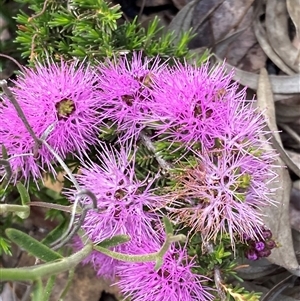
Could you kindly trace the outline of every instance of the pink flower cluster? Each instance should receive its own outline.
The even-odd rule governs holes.
[[[135,53],[131,60],[125,57],[101,63],[95,68],[63,62],[37,65],[35,69],[28,69],[14,81],[13,92],[35,134],[41,138],[52,127],[45,139],[64,161],[71,155],[78,155],[82,166],[77,178],[80,185],[92,191],[97,198],[98,210],[88,212],[82,227],[89,239],[96,243],[120,234],[128,235],[132,240],[128,243],[113,248],[114,251],[132,254],[142,254],[158,251],[164,236],[156,209],[162,205],[169,210],[168,214],[194,231],[201,233],[204,242],[215,240],[223,233],[229,234],[233,247],[236,240],[248,243],[243,237],[249,237],[248,241],[259,241],[263,224],[259,209],[272,202],[271,197],[272,193],[266,185],[277,176],[272,170],[274,154],[266,150],[261,138],[265,124],[262,115],[254,108],[253,101],[246,101],[246,90],[239,91],[238,85],[232,82],[233,73],[227,75],[223,65],[210,68],[209,64],[196,67],[178,63],[171,67],[156,60],[142,58],[142,54]],[[158,271],[154,271],[154,263],[124,263],[94,251],[85,261],[93,264],[99,276],[118,277],[121,291],[135,300],[168,300],[173,301],[212,300],[212,295],[201,285],[204,278],[191,272],[195,262],[187,256],[186,249],[172,247],[165,255],[163,266]],[[35,150],[35,144],[9,100],[5,98],[0,104],[0,144],[6,146],[15,181],[22,176],[27,181],[40,179],[44,170],[56,173],[53,165],[56,161],[44,145]],[[172,191],[163,195],[157,194],[152,187],[153,180],[146,178],[141,181],[136,178],[135,154],[140,141],[140,133],[145,131],[152,141],[163,141],[171,149],[178,142],[185,151],[179,159],[169,163],[176,172],[168,171],[176,185]],[[118,138],[118,147],[114,148],[100,143],[98,138],[103,128],[113,128]],[[92,145],[100,149],[94,160],[84,158]],[[64,192],[70,201],[74,201],[74,188]],[[83,242],[77,238],[76,247],[81,249]]]
[[[92,162],[82,162],[81,174],[77,176],[78,182],[84,187],[93,191],[98,201],[98,211],[89,211],[82,227],[89,239],[96,243],[117,235],[126,235],[131,238],[130,242],[111,248],[112,251],[132,255],[140,255],[158,252],[164,241],[164,235],[158,214],[152,212],[160,201],[160,196],[154,194],[154,189],[151,189],[151,182],[136,180],[134,166],[134,157],[129,156],[130,148],[121,146],[120,151],[103,146],[98,158],[101,164],[99,165]],[[125,297],[130,297],[134,300],[166,300],[175,301],[179,300],[194,301],[212,300],[213,296],[202,282],[209,280],[204,277],[193,273],[192,270],[196,265],[194,260],[188,257],[186,249],[173,247],[165,253],[163,266],[156,271],[154,262],[142,262],[136,263],[119,261],[94,250],[82,263],[92,263],[98,275],[112,280],[119,279],[117,284]],[[76,236],[74,243],[74,248],[80,250],[83,246],[83,240]],[[74,201],[74,192],[71,188],[66,194],[70,200]]]
[[[91,68],[73,63],[69,64],[63,61],[59,64],[51,63],[47,65],[37,65],[35,69],[25,69],[25,73],[19,76],[13,83],[12,91],[33,130],[37,137],[42,138],[45,133],[50,132],[45,139],[61,158],[66,159],[68,155],[76,152],[80,154],[88,148],[88,146],[97,142],[97,131],[99,124],[99,115],[97,111],[98,96],[97,75]],[[44,170],[49,170],[55,173],[53,166],[55,162],[53,156],[44,145],[36,149],[35,142],[25,127],[11,102],[5,96],[0,105],[0,145],[4,145],[7,150],[15,181],[20,177],[24,177],[26,182],[31,178],[35,180],[41,179]]]

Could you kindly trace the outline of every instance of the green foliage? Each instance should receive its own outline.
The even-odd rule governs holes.
[[[11,256],[12,255],[11,250],[11,244],[9,240],[5,238],[0,236],[0,256],[4,255],[3,254],[9,255]]]
[[[62,258],[62,256],[58,253],[50,249],[42,243],[40,242],[23,232],[15,229],[8,229],[5,231],[8,238],[19,246],[27,251],[27,252],[44,261],[47,262],[55,260]]]
[[[230,239],[224,235],[221,236],[216,239],[217,243],[213,244],[211,242],[210,251],[202,249],[203,242],[200,234],[195,234],[191,239],[189,245],[188,251],[190,256],[195,257],[198,263],[198,267],[195,269],[197,273],[206,275],[212,279],[214,278],[214,270],[216,267],[220,270],[222,277],[225,281],[233,279],[240,281],[242,281],[242,279],[238,277],[236,271],[237,263],[235,259],[236,255],[233,251],[230,243]]]
[[[33,12],[32,16],[23,11],[18,15],[16,19],[19,24],[17,34],[16,42],[20,45],[20,49],[24,58],[43,60],[49,57],[56,58],[63,57],[67,59],[75,58],[86,59],[90,61],[98,60],[125,52],[130,52],[134,50],[143,50],[146,56],[154,56],[159,55],[166,58],[173,57],[182,58],[191,56],[188,52],[187,44],[192,38],[190,32],[183,33],[178,45],[174,45],[174,36],[170,33],[163,33],[163,29],[159,27],[159,23],[157,17],[152,21],[147,28],[142,28],[136,19],[131,22],[121,20],[122,14],[119,5],[112,5],[102,0],[80,0],[66,1],[54,0],[50,1],[38,0],[18,0],[18,1],[27,3]]]
[[[209,255],[210,257],[210,261],[208,266],[209,268],[213,268],[216,265],[222,265],[227,258],[232,255],[232,252],[227,251],[226,252],[223,244],[219,244],[219,245],[215,247],[214,251]]]
[[[231,285],[222,285],[222,286],[224,290],[227,294],[227,300],[230,301],[259,301],[261,296],[261,293],[251,292],[248,291],[239,285],[235,286]]]
[[[137,175],[138,176],[140,175],[141,178],[145,178],[145,176],[149,175],[149,173],[153,176],[159,172],[159,164],[158,164],[154,154],[146,147],[142,144],[141,144],[138,149],[136,153],[136,157],[135,159]]]
[[[15,37],[16,33],[16,23],[13,17],[17,14],[19,8],[25,6],[22,4],[18,4],[14,1],[10,1],[0,0],[0,37],[1,35],[0,44],[0,54],[4,55],[8,55],[18,60],[20,55],[13,41]],[[4,57],[0,56],[0,79],[7,78],[12,75],[15,66],[13,62],[8,60]]]

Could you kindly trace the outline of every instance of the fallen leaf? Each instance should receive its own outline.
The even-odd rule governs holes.
[[[289,219],[289,206],[291,186],[292,185],[290,177],[287,169],[283,167],[284,163],[280,157],[277,157],[275,163],[278,167],[274,171],[278,176],[277,181],[271,181],[269,184],[270,191],[275,191],[273,198],[277,203],[277,206],[267,206],[261,209],[264,215],[264,221],[271,230],[275,239],[278,243],[279,247],[274,249],[268,259],[271,262],[292,271],[293,273],[300,273],[300,267],[297,260],[293,246],[293,242]],[[278,131],[276,123],[274,101],[270,82],[266,70],[262,69],[260,74],[257,95],[257,105],[264,114],[268,122],[270,128],[273,132],[278,145],[282,145]],[[272,147],[272,146],[266,143],[266,147]]]
[[[240,277],[244,280],[251,280],[267,276],[273,273],[279,269],[279,268],[281,268],[274,264],[270,263],[267,259],[263,258],[261,260],[257,261],[251,261],[247,259],[243,259],[242,264],[248,266],[241,268],[237,269],[237,273],[239,277]]]
[[[180,10],[181,9],[188,3],[188,0],[172,0],[173,3],[176,8]]]
[[[286,0],[287,8],[289,15],[294,24],[296,30],[296,34],[299,38],[300,36],[300,0]]]
[[[272,0],[268,0],[266,6],[266,29],[269,41],[271,45],[274,50],[285,63],[288,66],[292,69],[298,74],[300,71],[300,61],[299,52],[297,48],[293,46],[292,42],[289,37],[288,24],[288,16],[286,4],[286,0],[278,0],[276,1]],[[295,4],[294,2],[293,8]]]
[[[168,30],[172,32],[173,30],[175,36],[174,43],[175,45],[179,42],[180,36],[183,32],[186,32],[190,30],[191,26],[191,22],[193,14],[194,7],[195,5],[195,1],[191,1],[181,9],[173,19],[169,25]]]
[[[288,123],[296,121],[299,119],[300,119],[300,100],[298,99],[297,101],[297,99],[293,102],[295,103],[288,104],[280,101],[276,102],[276,116],[278,123]]]
[[[289,75],[292,75],[296,73],[291,69],[291,68],[287,66],[283,60],[280,57],[273,49],[270,44],[267,37],[267,34],[261,22],[260,21],[261,15],[265,14],[264,13],[262,6],[262,2],[257,2],[258,4],[255,11],[255,22],[253,22],[253,27],[255,35],[260,45],[260,46],[271,61],[279,68],[284,72]]]
[[[283,76],[269,75],[269,78],[271,85],[273,93],[278,94],[285,94],[289,96],[289,98],[291,94],[300,94],[300,74],[296,74],[291,76]],[[256,91],[258,87],[258,83],[259,75],[239,69],[227,63],[223,64],[229,73],[234,69],[235,71],[234,80],[238,82],[242,85],[252,89]],[[223,62],[223,60],[215,55],[214,56],[218,62]]]
[[[172,3],[171,0],[137,0],[136,3],[136,5],[140,7],[144,6],[147,7],[151,7],[167,5]]]

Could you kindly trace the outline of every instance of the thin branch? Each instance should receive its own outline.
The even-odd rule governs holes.
[[[94,210],[97,209],[97,200],[94,194],[90,191],[86,189],[85,189],[78,192],[75,201],[73,205],[73,210],[67,231],[66,231],[60,239],[52,243],[52,247],[54,245],[53,250],[57,250],[70,241],[78,231],[83,223],[88,211],[92,209]],[[92,200],[92,204],[90,205],[85,206],[82,210],[80,217],[77,222],[75,227],[74,222],[76,213],[77,203],[78,205],[80,199],[85,196],[87,196]],[[71,230],[72,226],[74,228]],[[60,243],[56,243],[59,242],[60,240]]]
[[[59,249],[70,241],[78,231],[81,227],[82,223],[83,223],[87,213],[91,208],[90,207],[86,207],[82,209],[82,212],[78,221],[77,222],[76,226],[73,227],[72,232],[71,230],[68,234],[68,231],[65,232],[62,238],[61,240],[60,238],[60,243],[59,243],[52,247],[53,250],[57,250]],[[71,226],[73,226],[73,222],[72,224],[70,223]],[[51,246],[55,243],[57,242],[54,242]]]
[[[300,146],[300,136],[289,126],[285,124],[281,123],[278,125],[287,132]]]
[[[142,14],[144,10],[146,2],[146,0],[142,0],[142,5],[141,3],[140,9],[138,15],[138,21],[140,21],[142,16]]]
[[[152,142],[151,140],[145,133],[141,132],[140,134],[140,138],[141,138],[143,143],[149,151],[153,152],[153,153],[157,161],[162,168],[163,169],[168,171],[168,170],[172,169],[172,165],[170,164],[166,161],[160,156],[157,153],[155,147]]]
[[[50,152],[57,160],[64,170],[75,187],[77,191],[81,191],[81,188],[74,176],[70,169],[68,167],[63,160],[55,151],[45,140],[41,140],[42,142],[47,148]]]
[[[41,11],[35,15],[32,16],[28,18],[28,22],[30,22],[35,18],[39,17],[40,16],[46,11],[47,5],[50,0],[45,0],[44,3],[43,7]]]
[[[2,53],[0,53],[0,57],[4,57],[10,60],[16,64],[20,70],[24,73],[25,71],[24,67],[20,64],[17,60],[10,56]]]
[[[29,201],[28,206],[34,206],[47,208],[54,209],[66,212],[71,213],[73,209],[72,210],[72,205],[67,206],[58,204],[48,203],[44,202],[40,202],[36,201],[37,202],[30,202]],[[79,213],[81,212],[76,212]]]
[[[222,287],[222,278],[221,273],[219,267],[215,265],[214,268],[214,279],[215,283],[218,293],[219,296],[221,301],[226,301],[227,299],[226,293],[224,291]],[[210,254],[214,252],[214,248],[212,243],[207,243],[205,246],[209,254]]]
[[[0,88],[1,86],[3,90],[7,97],[16,109],[18,115],[24,124],[27,130],[34,140],[35,144],[38,146],[42,145],[40,140],[35,134],[27,119],[22,110],[19,104],[15,98],[13,94],[7,85],[7,81],[5,80],[0,80]]]

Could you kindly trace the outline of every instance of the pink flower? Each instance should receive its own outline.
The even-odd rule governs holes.
[[[225,144],[214,150],[198,152],[195,152],[197,163],[184,169],[181,174],[175,177],[178,188],[171,193],[173,209],[171,209],[180,220],[201,234],[205,241],[215,240],[219,234],[223,234],[228,233],[231,239],[232,245],[237,240],[243,241],[245,236],[253,238],[260,233],[259,229],[263,224],[262,217],[259,211],[262,207],[273,203],[271,197],[272,194],[266,185],[267,181],[272,180],[275,176],[270,170],[270,162],[262,160],[258,157],[240,151],[234,148],[227,148]]]
[[[165,140],[166,145],[175,143],[182,146],[183,150],[180,160],[176,161],[173,175],[177,184],[170,195],[172,200],[167,202],[168,207],[180,220],[203,236],[204,240],[216,239],[219,234],[228,233],[231,239],[232,244],[239,239],[243,240],[243,235],[256,236],[255,230],[263,225],[260,210],[263,206],[273,203],[271,198],[273,192],[268,188],[267,184],[275,179],[277,174],[273,171],[274,153],[266,149],[265,144],[269,142],[263,140],[265,121],[263,117],[253,106],[254,101],[246,101],[246,90],[238,91],[238,83],[232,83],[233,73],[226,74],[223,65],[209,69],[208,63],[198,67],[189,66],[178,63],[172,68],[167,68],[163,70],[152,86],[152,96],[150,113],[144,116],[143,122],[150,128],[155,131],[151,138],[155,141]]]
[[[242,95],[236,94],[237,88],[237,84],[230,84],[232,78],[232,74],[226,75],[223,67],[217,67],[210,71],[207,63],[198,68],[191,66],[178,63],[174,67],[164,70],[154,83],[152,87],[152,91],[151,114],[145,116],[144,123],[157,130],[157,134],[163,134],[166,139],[177,142],[181,142],[189,144],[200,142],[203,146],[210,147],[214,144],[214,140],[223,129],[224,125],[222,123],[224,112],[230,110],[230,113],[235,112],[236,108],[239,104]],[[226,118],[225,123],[229,122]]]
[[[132,59],[125,56],[121,58],[117,58],[113,61],[107,61],[100,64],[98,69],[99,75],[98,80],[102,90],[99,94],[99,108],[101,111],[101,119],[108,122],[108,126],[116,126],[118,132],[124,141],[128,138],[137,137],[143,127],[140,121],[142,116],[149,113],[149,107],[148,103],[151,98],[151,91],[153,83],[159,76],[165,66],[157,59],[153,59],[143,58],[141,53],[134,53]]]
[[[110,149],[104,146],[99,152],[97,157],[99,164],[97,164],[88,159],[82,161],[82,167],[80,170],[80,174],[76,176],[80,185],[93,192],[97,198],[98,204],[98,211],[90,210],[87,215],[82,227],[90,239],[95,243],[114,236],[115,235],[124,234],[135,237],[139,237],[144,236],[147,231],[150,238],[153,234],[152,223],[157,216],[149,212],[145,211],[146,207],[154,209],[159,198],[151,192],[151,184],[147,184],[147,179],[143,182],[138,181],[135,177],[134,162],[134,156],[130,159],[130,145],[125,146],[122,146],[120,150]],[[76,192],[71,189],[65,192],[68,197],[72,201]]]
[[[209,279],[193,273],[192,270],[196,264],[187,256],[186,251],[181,248],[177,249],[173,246],[165,255],[162,266],[156,271],[155,268],[155,262],[142,262],[138,263],[126,262],[121,262],[117,269],[117,274],[121,280],[116,283],[125,297],[128,297],[135,301],[162,301],[160,300],[176,301],[180,300],[185,301],[199,301],[212,300],[215,298],[209,293],[209,289],[202,284]],[[158,251],[159,246],[149,242],[132,250],[133,254],[146,254]]]
[[[63,61],[59,63],[49,62],[45,65],[37,64],[35,69],[26,68],[24,73],[14,81],[13,93],[37,137],[42,138],[52,125],[53,129],[46,138],[47,143],[64,159],[71,153],[76,152],[80,153],[88,149],[89,145],[94,144],[97,140],[97,126],[99,122],[96,106],[98,92],[96,75],[91,68],[73,63],[68,64]],[[41,173],[45,169],[55,172],[52,166],[54,159],[52,155],[44,145],[35,150],[35,144],[13,106],[8,99],[4,97],[4,101],[0,105],[0,144],[4,145],[8,151],[12,168],[16,180],[18,172],[28,181],[31,176],[36,180],[41,177]]]
[[[93,192],[97,199],[97,210],[89,210],[82,225],[82,228],[90,240],[96,244],[106,239],[111,238],[116,235],[126,235],[130,237],[131,241],[130,243],[139,245],[150,239],[158,240],[161,236],[161,228],[159,219],[155,212],[149,212],[155,208],[160,198],[152,193],[151,186],[152,182],[147,183],[147,179],[141,182],[135,178],[134,161],[134,154],[131,154],[131,148],[128,144],[127,146],[121,146],[119,151],[115,149],[110,149],[104,146],[101,149],[97,158],[99,165],[89,160],[82,161],[82,167],[80,170],[80,174],[76,176],[80,185]],[[86,261],[92,262],[99,275],[112,278],[114,277],[114,273],[107,275],[107,265],[115,266],[119,262],[99,253],[94,252]],[[128,252],[128,244],[123,244],[112,249],[122,253]],[[69,189],[64,192],[71,202],[73,202],[76,191],[72,189]],[[82,204],[89,202],[89,200],[83,200]]]

